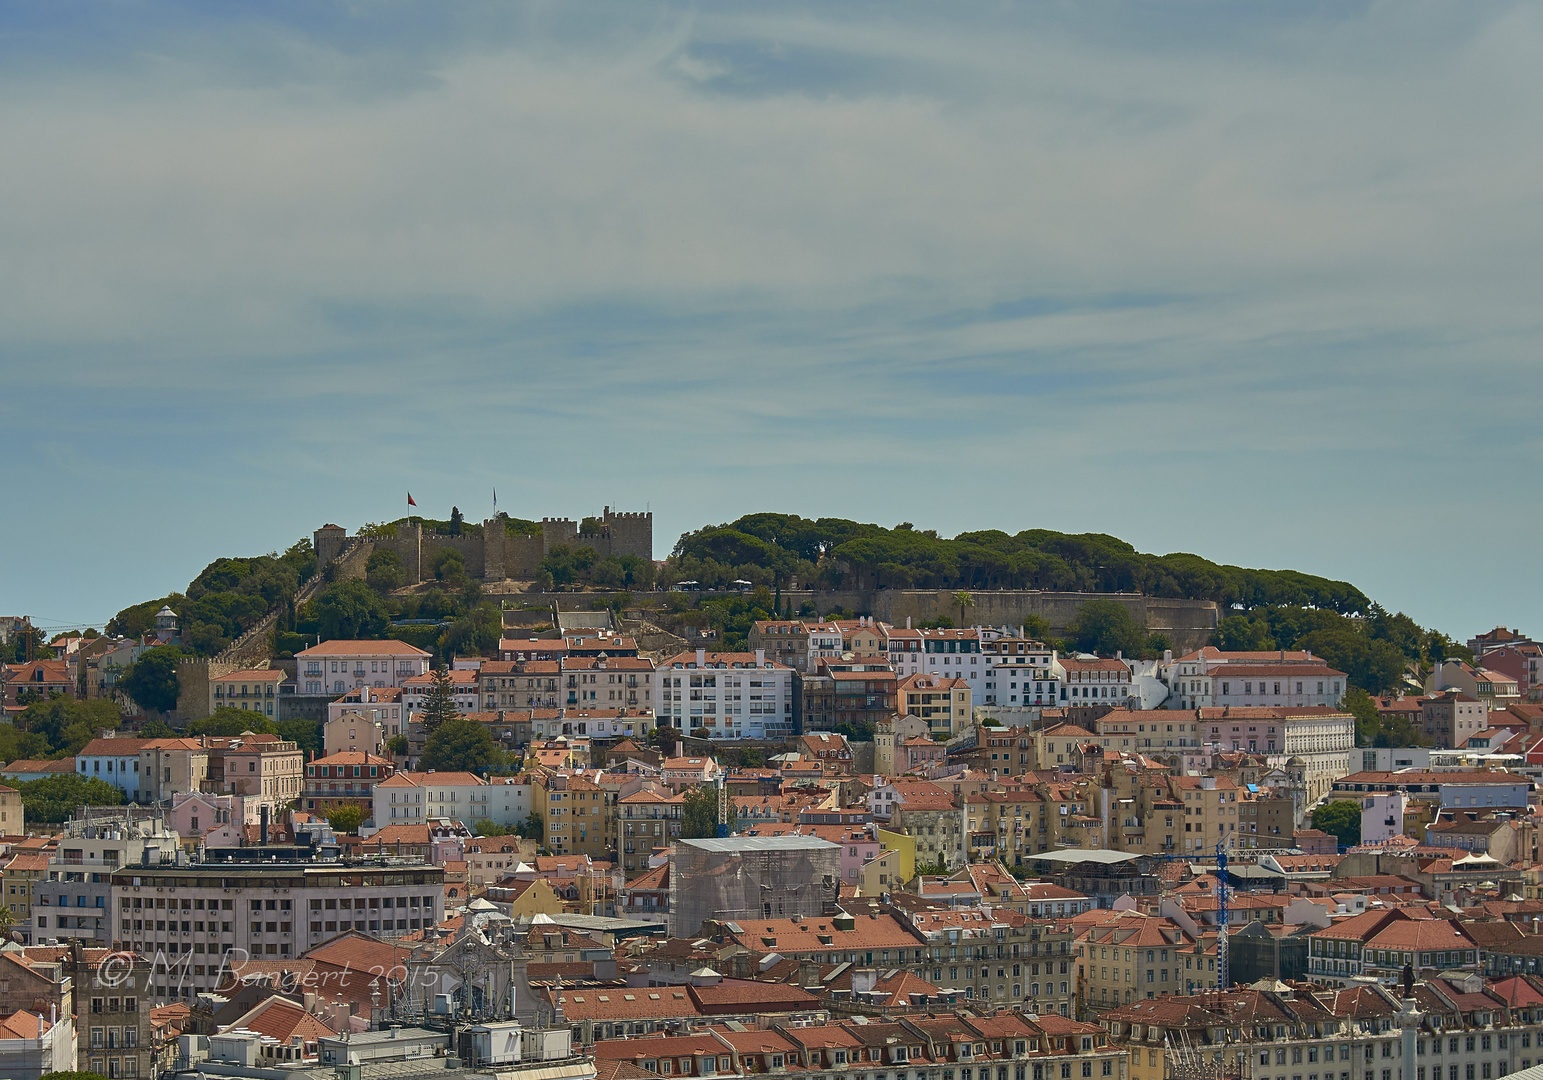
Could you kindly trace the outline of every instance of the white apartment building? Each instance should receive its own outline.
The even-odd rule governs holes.
[[[402,686],[407,680],[426,673],[429,669],[431,654],[399,640],[351,640],[337,639],[319,644],[296,654],[298,693],[310,695],[345,692],[367,686],[377,688]]]
[[[1015,658],[1006,658],[998,661],[988,672],[985,682],[988,699],[983,704],[1009,707],[1040,706],[1045,707],[1058,706],[1065,701],[1065,689],[1059,664],[1049,667],[1042,667],[1035,663],[1020,662]]]
[[[442,921],[444,912],[444,868],[430,865],[347,865],[335,862],[125,866],[110,875],[112,948],[133,950],[144,956],[176,956],[170,965],[155,965],[158,999],[192,1001],[221,982],[221,968],[228,953],[278,961],[297,956],[349,929],[389,937],[429,928]]]
[[[1226,652],[1209,646],[1175,659],[1168,653],[1158,667],[1159,677],[1170,687],[1170,708],[1187,709],[1233,706],[1250,707],[1337,707],[1347,687],[1346,674],[1334,670],[1309,651],[1279,650],[1259,652]]]
[[[575,708],[559,709],[554,717],[533,715],[530,722],[532,739],[538,741],[559,736],[594,738],[636,738],[644,736],[656,726],[653,709],[622,707],[617,708],[579,709]],[[650,664],[648,696],[652,701],[652,668]]]
[[[148,851],[150,861],[158,866],[162,859],[174,860],[181,847],[181,837],[168,829],[159,813],[138,808],[114,808],[115,813],[104,809],[87,818],[66,823],[57,848],[50,855],[43,881],[35,882],[30,940],[35,943],[79,939],[88,944],[105,946],[112,941],[110,875],[123,866],[144,863]]]
[[[1243,751],[1265,755],[1271,767],[1286,767],[1294,757],[1301,760],[1306,788],[1306,799],[1308,807],[1330,791],[1334,781],[1348,775],[1355,738],[1354,716],[1327,707],[1289,708],[1203,708],[1197,714],[1202,744],[1214,751]]]
[[[657,716],[686,732],[704,727],[714,739],[785,738],[793,734],[793,668],[766,660],[763,649],[750,654],[699,651],[678,654],[663,662],[654,674]]]
[[[844,650],[842,628],[837,622],[804,624],[807,634],[807,654],[804,670],[808,672],[818,671],[819,659],[829,657],[840,658]]]
[[[984,634],[981,643],[983,662],[987,665],[981,704],[1000,706],[1051,706],[1060,704],[1060,688],[1065,673],[1058,661],[1057,653],[1042,642],[1020,637]]]
[[[921,647],[919,673],[938,675],[965,680],[971,688],[973,702],[984,700],[986,682],[992,659],[982,653],[982,632],[977,628],[962,629],[931,629],[915,631],[920,637]]]
[[[378,829],[400,824],[421,824],[440,818],[459,821],[469,828],[479,821],[490,820],[500,825],[511,826],[521,824],[531,813],[531,791],[529,782],[512,777],[498,777],[486,782],[470,772],[399,772],[375,786],[372,793],[374,827]]]
[[[1404,816],[1407,805],[1407,794],[1396,791],[1385,793],[1370,793],[1362,798],[1361,843],[1369,845],[1384,843],[1394,838],[1403,836]]]
[[[467,772],[429,772],[398,772],[375,786],[372,792],[373,822],[377,829],[396,824],[422,824],[427,820],[445,818],[468,823],[483,819],[487,803],[485,782],[475,775]]]
[[[1131,670],[1122,659],[1101,659],[1090,656],[1060,658],[1058,665],[1064,674],[1062,686],[1062,702],[1071,705],[1112,705],[1118,708],[1125,706],[1131,693]]]
[[[91,741],[75,755],[76,771],[80,776],[103,780],[122,791],[130,801],[139,801],[140,750],[154,740],[125,738],[99,738]]]

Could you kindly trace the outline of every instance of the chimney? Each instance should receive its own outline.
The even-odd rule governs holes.
[[[698,648],[696,651],[696,664],[699,669],[705,667],[705,648]]]
[[[755,666],[759,668],[763,666],[765,662],[765,653],[764,649],[756,649],[754,653],[755,659]]]
[[[908,630],[912,629],[912,619],[910,616],[906,616],[905,627]]]
[[[269,842],[270,828],[270,806],[266,803],[261,806],[260,813],[260,846],[267,846]]]

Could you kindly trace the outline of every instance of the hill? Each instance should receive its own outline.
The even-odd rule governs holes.
[[[836,518],[806,519],[794,515],[759,513],[683,535],[671,555],[680,573],[709,585],[752,576],[739,571],[751,568],[772,575],[774,585],[793,577],[811,587],[833,589],[922,588],[931,589],[1033,589],[1094,592],[1137,592],[1156,597],[1212,600],[1227,607],[1306,606],[1351,615],[1368,613],[1372,602],[1352,584],[1291,570],[1252,569],[1219,564],[1192,554],[1145,555],[1123,540],[1103,534],[1069,534],[1039,529],[1010,534],[997,530],[962,533],[950,540],[907,523],[891,528]]]

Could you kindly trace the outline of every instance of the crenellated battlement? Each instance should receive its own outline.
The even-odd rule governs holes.
[[[593,549],[604,557],[629,555],[652,560],[652,512],[619,512],[606,505],[596,520],[600,525],[599,532],[580,533],[580,521],[567,517],[542,516],[539,535],[513,535],[497,525],[497,517],[484,521],[480,530],[453,536],[426,531],[421,524],[398,525],[395,535],[372,537],[374,548],[396,550],[409,581],[416,584],[432,576],[434,563],[440,550],[450,548],[461,553],[468,573],[487,581],[533,578],[538,572],[540,563],[554,547],[577,546]],[[319,562],[322,567],[339,558],[350,542],[347,530],[330,524],[315,532],[313,541]]]

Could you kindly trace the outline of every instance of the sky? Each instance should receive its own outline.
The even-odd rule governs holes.
[[[103,622],[123,606],[182,589],[212,558],[280,550],[319,527],[395,519],[410,490],[424,515],[479,520],[498,508],[525,518],[651,509],[659,558],[683,531],[765,510],[960,530],[1046,528],[1114,534],[1146,552],[1188,551],[1238,566],[1286,567],[1351,581],[1383,605],[1462,638],[1501,623],[1538,634],[1543,577],[1529,570],[1539,526],[1543,199],[1543,7],[1508,3],[713,3],[77,3],[8,4],[0,14],[0,422],[7,436],[0,610],[49,626]]]

